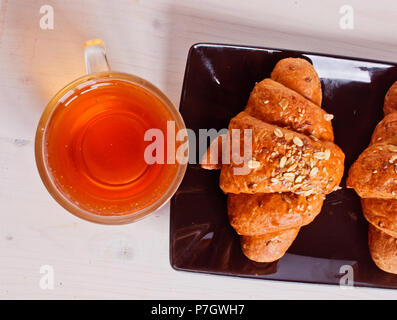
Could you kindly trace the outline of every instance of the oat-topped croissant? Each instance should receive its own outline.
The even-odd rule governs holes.
[[[344,153],[333,143],[332,116],[320,108],[322,97],[320,80],[312,65],[304,59],[288,58],[278,62],[271,75],[271,79],[266,79],[256,84],[251,93],[245,110],[230,120],[229,133],[234,129],[240,129],[241,134],[245,129],[252,129],[252,159],[246,162],[250,170],[248,174],[242,175],[235,174],[235,168],[241,167],[241,163],[234,163],[231,155],[229,164],[214,165],[209,163],[213,148],[209,148],[204,156],[202,167],[208,169],[221,168],[220,187],[228,196],[228,209],[229,221],[241,238],[242,251],[249,259],[259,262],[270,262],[281,258],[297,236],[300,227],[308,224],[320,213],[325,195],[337,188],[343,175],[344,165]],[[226,139],[219,138],[211,143],[217,145],[220,151]],[[241,137],[241,151],[244,142]]]
[[[362,198],[361,202],[364,215],[369,223],[369,247],[372,258],[378,267],[384,271],[397,274],[397,81],[389,90],[386,95],[383,109],[385,116],[381,122],[377,125],[372,136],[370,144],[361,154],[350,169],[346,187],[354,188],[358,195]]]

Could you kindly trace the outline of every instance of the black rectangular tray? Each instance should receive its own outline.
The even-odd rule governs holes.
[[[397,276],[379,270],[370,258],[367,241],[367,224],[362,214],[359,198],[354,191],[344,188],[348,168],[369,143],[370,137],[376,125],[383,117],[382,111],[383,101],[386,91],[397,78],[397,64],[392,63],[277,49],[203,43],[194,45],[189,51],[181,100],[180,110],[187,127],[198,133],[199,128],[227,128],[230,119],[243,110],[255,83],[269,76],[276,63],[285,57],[304,57],[312,62],[321,79],[323,92],[323,107],[327,112],[335,115],[333,122],[335,141],[346,154],[345,175],[341,184],[343,189],[328,195],[320,215],[309,225],[302,228],[297,238],[282,259],[272,263],[257,263],[249,260],[242,254],[238,236],[228,222],[225,196],[219,188],[219,171],[202,170],[198,164],[189,165],[183,182],[171,201],[170,232],[170,260],[173,268],[180,270],[265,279],[332,284],[339,284],[347,265],[353,268],[354,286],[397,288]]]

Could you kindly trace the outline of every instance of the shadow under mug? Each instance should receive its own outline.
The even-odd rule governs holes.
[[[171,181],[164,192],[153,202],[146,207],[135,211],[114,215],[100,215],[87,210],[71,199],[59,188],[52,175],[46,159],[46,137],[48,124],[54,112],[60,105],[61,100],[77,87],[94,80],[118,80],[127,82],[142,88],[158,99],[165,107],[171,115],[178,129],[187,129],[179,112],[171,102],[159,89],[149,82],[143,79],[133,75],[119,72],[110,71],[106,55],[105,47],[102,41],[98,39],[86,42],[84,51],[86,68],[88,74],[73,81],[58,92],[47,105],[38,124],[35,141],[35,154],[37,167],[42,180],[47,189],[53,198],[62,206],[67,210],[76,216],[89,221],[102,224],[124,224],[134,222],[155,211],[165,204],[173,195],[179,186],[182,180],[186,170],[187,164],[177,163],[177,168]]]

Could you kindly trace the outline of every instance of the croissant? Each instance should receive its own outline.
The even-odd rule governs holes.
[[[243,111],[230,120],[228,129],[230,134],[235,129],[252,129],[252,158],[247,161],[250,172],[244,175],[235,174],[234,170],[242,165],[233,161],[232,152],[224,146],[230,143],[225,135],[220,136],[212,142],[202,160],[202,167],[206,169],[221,169],[219,186],[228,196],[228,214],[230,223],[240,236],[242,250],[246,257],[256,262],[272,262],[282,257],[295,239],[301,227],[310,223],[320,213],[325,195],[335,190],[342,179],[344,167],[344,153],[333,142],[334,137],[331,121],[333,116],[328,114],[320,107],[322,98],[321,84],[317,74],[312,65],[307,60],[296,58],[279,60],[271,74],[271,79],[266,79],[256,84]],[[220,163],[225,149],[232,155],[230,164]],[[215,150],[220,162],[214,165],[211,160]],[[243,146],[243,138],[240,134],[240,150]]]
[[[369,232],[368,236],[369,248],[372,259],[379,268],[387,272],[397,274],[397,82],[395,82],[388,91],[385,97],[384,105],[383,109],[385,116],[376,127],[373,133],[370,144],[361,154],[351,167],[349,171],[347,182],[347,187],[353,188],[360,197],[364,216],[369,223]]]

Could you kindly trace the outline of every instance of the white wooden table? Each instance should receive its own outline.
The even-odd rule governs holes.
[[[34,159],[34,138],[37,122],[47,102],[63,85],[84,74],[83,43],[90,38],[102,38],[106,44],[112,68],[139,75],[155,83],[178,105],[187,53],[190,46],[197,42],[217,42],[286,48],[393,61],[397,61],[397,1],[330,0],[326,1],[308,0],[209,1],[135,0],[102,1],[86,0],[0,0],[0,290],[0,298],[56,298],[148,298],[186,298],[190,299],[209,298],[228,299],[277,298],[397,298],[397,291],[372,289],[342,289],[336,286],[313,285],[244,279],[179,272],[173,270],[169,263],[169,206],[138,223],[118,227],[102,226],[82,221],[65,211],[50,197],[39,178]],[[340,7],[347,3],[354,9],[354,30],[345,30],[340,27]],[[40,29],[40,7],[46,4],[54,8],[54,30]],[[42,290],[38,284],[42,276],[39,271],[42,265],[51,265],[54,270],[54,289]]]

